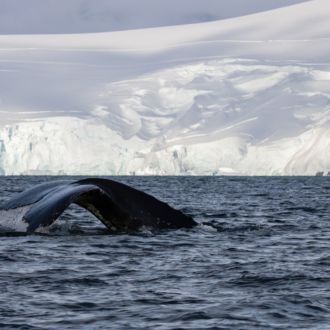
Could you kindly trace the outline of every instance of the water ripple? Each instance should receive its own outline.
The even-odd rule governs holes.
[[[115,179],[149,193],[191,216],[201,225],[191,230],[145,230],[130,233],[110,231],[90,214],[75,205],[71,207],[43,234],[13,233],[0,229],[0,298],[0,327],[10,329],[188,329],[322,329],[330,327],[330,223],[329,200],[330,178],[290,177],[265,178],[259,177],[222,178],[210,177],[116,177]],[[1,177],[0,203],[36,184],[60,178],[48,177]]]

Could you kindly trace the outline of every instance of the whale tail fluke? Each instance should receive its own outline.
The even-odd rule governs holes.
[[[108,228],[114,230],[137,230],[143,226],[161,229],[168,229],[191,228],[198,224],[190,217],[149,195],[126,185],[107,179],[92,178],[75,181],[68,180],[45,183],[29,189],[19,194],[0,206],[0,224],[3,223],[7,226],[12,225],[15,231],[42,232],[47,228],[73,203],[85,208],[95,216]]]

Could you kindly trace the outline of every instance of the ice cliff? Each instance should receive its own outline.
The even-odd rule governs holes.
[[[285,65],[260,63],[254,60],[225,59],[181,66],[141,76],[136,79],[108,84],[100,102],[87,118],[63,117],[31,120],[27,122],[5,126],[0,133],[2,144],[0,160],[1,172],[5,175],[58,173],[96,175],[182,175],[186,174],[199,175],[313,175],[319,171],[330,171],[330,133],[329,129],[330,109],[329,99],[330,69],[329,65],[319,65],[316,70],[308,65]]]

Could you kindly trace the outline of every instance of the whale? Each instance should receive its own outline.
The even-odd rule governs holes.
[[[112,231],[135,231],[144,227],[152,229],[171,229],[192,228],[198,224],[189,216],[148,194],[121,183],[109,179],[97,178],[89,178],[80,180],[66,180],[54,181],[40,184],[19,193],[0,206],[0,225],[12,228],[16,231],[21,231],[29,233],[45,231],[72,203],[76,204],[90,212]]]

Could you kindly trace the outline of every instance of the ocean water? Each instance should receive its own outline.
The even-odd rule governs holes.
[[[11,329],[330,329],[330,178],[326,177],[110,177],[148,193],[193,217],[201,225],[191,230],[165,230],[130,232],[111,232],[88,212],[73,205],[44,234],[27,234],[10,232],[0,229],[0,328]],[[62,179],[59,177],[0,177],[0,204],[15,194],[42,182]]]

